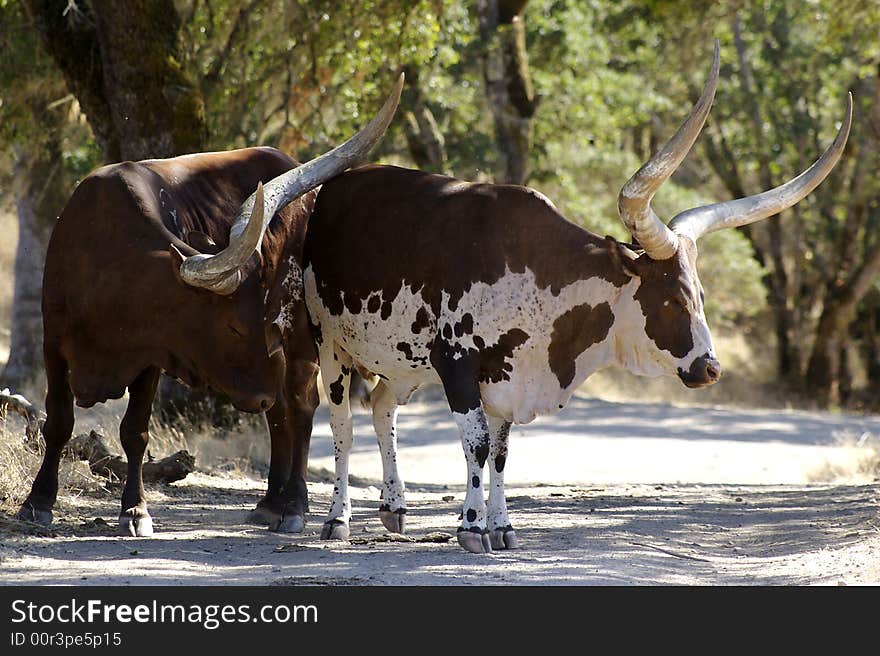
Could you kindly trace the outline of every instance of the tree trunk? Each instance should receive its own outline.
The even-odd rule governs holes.
[[[853,396],[853,374],[849,359],[849,354],[845,344],[842,344],[839,350],[838,360],[837,383],[837,392],[839,401],[841,405],[845,406],[849,404]]]
[[[180,62],[179,19],[173,0],[100,0],[82,1],[71,5],[65,0],[27,0],[27,6],[44,48],[62,71],[68,86],[82,107],[107,162],[171,156],[201,150],[207,136],[203,101],[197,86],[186,75]]]
[[[203,101],[197,86],[187,77],[180,62],[179,18],[172,0],[90,0],[96,16],[96,26],[102,62],[105,97],[109,107],[122,158],[131,160],[172,156],[201,150],[207,136]]]
[[[825,299],[807,369],[805,383],[809,392],[816,398],[822,406],[838,402],[837,389],[838,356],[842,340],[849,325],[855,316],[859,302],[871,291],[873,282],[880,273],[880,244],[868,256],[860,268],[850,276],[844,284],[840,286],[833,284]]]
[[[783,214],[773,218],[762,226],[744,231],[756,251],[760,251],[759,261],[765,266],[768,262],[771,266],[764,280],[768,293],[767,298],[773,312],[777,341],[778,371],[781,378],[790,385],[800,378],[802,359],[795,332],[796,321],[791,301],[791,287],[783,253]],[[763,118],[745,44],[742,37],[743,30],[742,17],[738,15],[733,19],[734,44],[737,52],[738,66],[737,70],[747,105],[747,111],[756,143],[765,143],[766,137]],[[768,190],[776,186],[771,170],[768,149],[759,149],[757,154],[759,179],[762,189]],[[755,230],[765,230],[767,238],[765,245],[759,244],[755,238]]]
[[[180,22],[173,0],[84,0],[72,4],[65,0],[27,0],[27,7],[45,50],[59,67],[71,92],[76,96],[107,162],[169,157],[202,150],[207,136],[203,99],[197,86],[187,77],[181,63],[179,38]],[[157,404],[162,411],[166,399],[169,413],[189,391],[168,377],[162,377]],[[219,399],[198,397],[203,402],[197,406],[210,408],[202,419],[216,424],[216,407],[231,405]]]
[[[875,412],[880,411],[880,293],[875,288],[863,303],[857,318],[850,326],[851,333],[856,341],[859,355],[864,365],[867,382],[863,407],[867,410]]]
[[[404,70],[407,82],[401,104],[406,108],[403,113],[405,134],[409,152],[416,165],[420,169],[436,173],[447,173],[448,169],[444,138],[437,125],[433,114],[425,101],[419,84],[418,69],[413,66],[407,66]]]
[[[524,184],[528,176],[528,156],[531,145],[532,131],[532,119],[540,99],[533,94],[528,65],[523,14],[527,0],[480,0],[478,4],[480,35],[483,42],[483,70],[489,104],[493,116],[496,138],[502,158],[502,171],[497,181],[515,184]]]
[[[26,0],[25,7],[38,34],[44,51],[49,55],[62,73],[69,91],[76,97],[81,109],[86,116],[96,140],[107,162],[120,161],[119,139],[116,134],[109,105],[104,94],[103,70],[93,12],[87,2],[70,4],[65,0]]]
[[[18,242],[14,266],[13,298],[11,322],[10,355],[2,375],[3,385],[17,391],[30,392],[36,387],[42,388],[43,370],[41,296],[43,267],[49,236],[65,200],[67,188],[62,179],[61,152],[56,131],[47,126],[47,130],[52,134],[44,147],[19,145],[14,148],[14,167],[15,191],[18,220]]]

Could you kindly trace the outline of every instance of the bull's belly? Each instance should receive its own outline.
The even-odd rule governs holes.
[[[120,358],[118,353],[109,353],[87,345],[76,345],[68,341],[60,349],[68,367],[68,381],[77,406],[88,408],[111,399],[119,399],[124,395],[126,388],[146,366],[139,360]]]
[[[426,384],[441,383],[440,379],[430,362],[430,351],[426,346],[409,344],[405,350],[397,349],[399,342],[389,341],[388,335],[378,335],[373,332],[360,333],[352,335],[343,324],[338,332],[331,327],[330,333],[336,344],[344,350],[359,365],[387,381],[390,387],[396,387],[412,389]]]
[[[540,415],[556,413],[566,404],[579,383],[605,359],[606,343],[598,343],[581,354],[573,365],[577,374],[564,384],[550,367],[549,354],[552,336],[552,320],[584,300],[574,285],[557,295],[536,287],[531,273],[509,274],[492,284],[476,283],[456,303],[450,303],[445,291],[438,315],[433,312],[420,293],[404,285],[387,308],[383,309],[381,297],[371,304],[370,297],[361,300],[358,313],[345,306],[336,315],[330,312],[318,293],[313,269],[309,266],[304,273],[305,298],[313,322],[319,324],[323,341],[332,340],[364,368],[382,377],[401,401],[414,389],[425,384],[442,382],[430,361],[432,347],[439,338],[459,353],[484,353],[501,343],[512,330],[524,336],[505,358],[501,374],[480,382],[481,397],[487,413],[515,423],[528,423]]]
[[[382,378],[401,404],[405,403],[414,390],[427,384],[442,384],[441,379],[431,364],[429,347],[421,342],[408,342],[404,353],[397,346],[396,337],[380,330],[352,333],[350,321],[342,321],[330,331],[336,344],[352,357],[353,361]],[[557,413],[570,399],[573,389],[561,389],[556,378],[548,371],[536,371],[537,367],[533,366],[534,353],[528,352],[512,359],[509,380],[497,382],[481,382],[479,386],[484,409],[492,415],[517,424],[529,423],[538,416]]]
[[[415,319],[415,313],[409,314],[404,311],[398,311],[384,319],[377,313],[363,312],[353,315],[346,310],[342,316],[333,316],[321,305],[317,311],[309,309],[313,317],[319,323],[323,342],[334,345],[349,355],[356,364],[381,377],[396,396],[399,403],[405,403],[414,390],[424,385],[442,383],[430,360],[430,344],[435,335],[424,331],[420,334],[405,335],[399,332],[398,326],[409,319],[410,325]]]

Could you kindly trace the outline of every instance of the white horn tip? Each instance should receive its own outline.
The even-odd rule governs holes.
[[[262,181],[259,181],[254,196],[254,207],[252,213],[252,218],[254,215],[258,216],[261,223],[265,208],[264,199],[264,190]]]
[[[383,113],[385,109],[393,107],[395,111],[399,102],[403,87],[404,86],[405,76],[404,72],[401,72],[398,76],[392,88],[385,105],[383,108]]]

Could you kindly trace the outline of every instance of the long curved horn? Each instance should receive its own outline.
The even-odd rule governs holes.
[[[220,294],[231,294],[241,282],[241,268],[259,247],[268,224],[277,211],[306,192],[318,186],[354,165],[368,153],[381,139],[395,114],[404,82],[404,74],[400,73],[381,111],[362,130],[337,147],[308,162],[280,175],[263,185],[259,184],[256,191],[241,206],[231,227],[229,246],[217,255],[196,255],[185,259],[180,266],[181,277],[187,284],[208,289]]]
[[[718,82],[720,63],[720,45],[716,38],[712,67],[707,81],[700,97],[686,120],[671,139],[627,181],[620,192],[618,200],[619,214],[625,226],[652,259],[662,260],[672,257],[678,248],[678,239],[657,216],[649,204],[657,190],[679,166],[688,153],[703,127],[713,101]]]
[[[752,223],[776,214],[799,202],[819,185],[829,174],[843,153],[849,134],[852,118],[852,94],[848,92],[845,116],[833,142],[819,159],[809,168],[793,179],[775,188],[756,195],[734,200],[712,204],[687,210],[675,216],[668,226],[677,234],[690,237],[694,241],[708,233],[727,228],[732,228]]]
[[[263,184],[259,182],[254,197],[257,210],[252,213],[252,220],[245,225],[243,233],[237,238],[231,238],[228,247],[215,255],[199,254],[184,258],[180,265],[181,279],[191,286],[207,289],[222,295],[232,294],[241,283],[242,277],[241,268],[260,245],[264,229],[264,221],[265,209]]]

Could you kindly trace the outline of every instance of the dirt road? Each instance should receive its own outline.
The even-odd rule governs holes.
[[[400,421],[401,471],[407,478],[409,537],[396,540],[384,532],[377,515],[380,463],[366,414],[356,416],[352,537],[349,542],[321,542],[317,536],[333,487],[318,477],[310,484],[313,511],[303,535],[279,535],[240,523],[263,489],[263,480],[198,473],[179,483],[149,492],[157,534],[148,540],[115,537],[116,491],[63,498],[52,536],[30,535],[9,524],[0,534],[0,584],[156,584],[481,585],[490,584],[579,585],[736,584],[741,585],[880,584],[880,484],[857,470],[880,435],[880,417],[773,411],[748,411],[649,404],[622,404],[578,397],[560,414],[514,430],[508,467],[509,510],[522,548],[482,556],[463,553],[453,538],[463,494],[464,463],[450,414],[441,403],[423,403],[403,408]],[[312,462],[316,469],[333,466],[325,414],[317,419]]]

